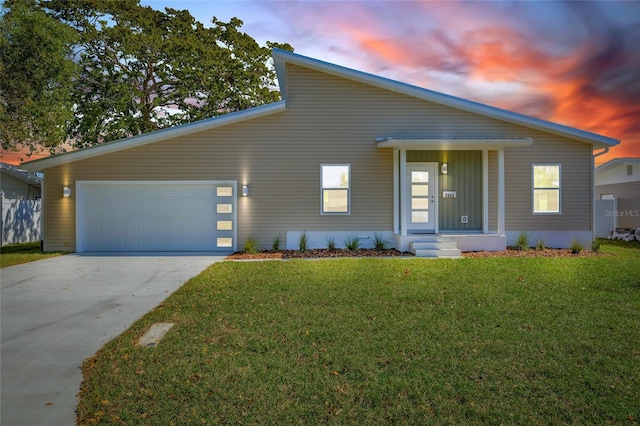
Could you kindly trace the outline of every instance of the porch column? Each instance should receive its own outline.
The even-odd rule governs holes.
[[[400,196],[399,192],[400,186],[400,176],[399,169],[400,153],[398,148],[394,148],[393,153],[393,218],[394,234],[400,234],[401,225],[400,224]]]
[[[400,218],[401,236],[407,236],[407,216],[404,212],[405,207],[407,202],[407,198],[406,167],[406,149],[401,147],[400,152],[400,189],[399,206]]]
[[[483,148],[482,153],[482,215],[483,219],[482,224],[482,232],[485,234],[489,232],[489,190],[488,175],[489,177],[488,168],[488,150]]]
[[[505,180],[504,163],[504,148],[499,148],[498,151],[498,232],[499,236],[505,236],[505,185],[504,178]]]

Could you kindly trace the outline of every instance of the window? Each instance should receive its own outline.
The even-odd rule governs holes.
[[[633,165],[627,165],[627,176],[632,176],[633,174]]]
[[[233,194],[233,187],[219,186],[217,188],[217,196],[221,197],[222,196],[232,196]]]
[[[231,204],[217,204],[217,213],[221,214],[228,213],[232,213],[233,209],[233,205]]]
[[[350,214],[350,165],[346,165],[321,165],[321,214]]]
[[[233,239],[231,238],[218,237],[216,243],[217,243],[217,247],[222,248],[229,248],[233,247]]]
[[[560,187],[561,183],[561,168],[559,164],[556,165],[533,165],[533,213],[560,213],[561,199]]]

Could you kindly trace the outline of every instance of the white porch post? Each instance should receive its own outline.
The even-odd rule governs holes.
[[[483,148],[482,153],[482,213],[483,217],[482,226],[482,232],[485,234],[489,232],[489,202],[488,165],[488,150]]]
[[[399,169],[399,156],[400,158],[399,149],[394,148],[393,153],[393,218],[394,234],[400,234],[400,217],[399,217],[401,209],[400,208],[400,199],[399,190],[400,186]]]
[[[505,236],[505,185],[504,178],[505,180],[504,163],[505,165],[504,156],[504,148],[499,148],[498,151],[498,232],[499,236]]]
[[[399,203],[401,235],[403,236],[407,236],[407,216],[404,211],[407,202],[406,173],[406,148],[400,148],[400,191]]]

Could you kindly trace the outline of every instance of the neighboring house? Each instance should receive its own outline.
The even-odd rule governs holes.
[[[306,231],[312,247],[325,247],[330,237],[340,245],[346,237],[361,237],[363,246],[370,246],[375,232],[389,240],[397,249],[408,250],[416,242],[425,242],[422,255],[438,254],[429,247],[445,248],[440,253],[456,255],[461,250],[502,250],[526,231],[533,244],[542,237],[550,247],[567,247],[575,237],[588,246],[593,238],[593,190],[594,150],[618,145],[617,140],[353,70],[289,52],[274,50],[273,54],[283,101],[23,164],[30,171],[45,172],[44,250],[89,251],[226,251],[241,249],[246,238],[254,238],[266,249],[279,236],[288,248],[297,248],[300,235]]]
[[[28,172],[17,167],[4,163],[0,163],[0,189],[6,199],[14,199],[35,200],[40,198],[41,194],[42,179],[34,173]]]
[[[603,206],[600,213],[597,217],[597,226],[605,231],[620,228],[630,228],[635,229],[640,228],[640,158],[616,158],[596,168],[595,177],[595,200],[612,200],[608,202],[595,203]]]
[[[41,191],[42,179],[34,174],[5,163],[0,163],[0,208],[1,214],[0,221],[0,240],[3,245],[15,243],[40,241]]]

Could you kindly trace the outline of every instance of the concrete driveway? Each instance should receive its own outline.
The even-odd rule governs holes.
[[[82,381],[81,368],[83,360],[91,356],[105,343],[121,333],[135,321],[160,303],[189,279],[224,257],[219,254],[172,254],[83,255],[73,254],[0,269],[1,291],[1,341],[1,391],[0,424],[9,426],[38,425],[70,426],[75,424],[76,395]]]

